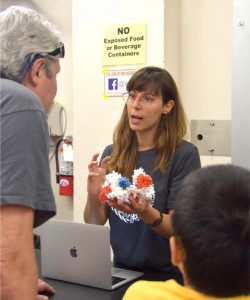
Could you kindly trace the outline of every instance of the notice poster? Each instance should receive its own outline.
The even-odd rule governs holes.
[[[103,96],[106,100],[109,97],[122,97],[123,95],[126,91],[126,87],[127,83],[131,77],[138,69],[129,69],[113,70],[105,69],[103,70],[104,78],[104,91]]]
[[[135,24],[130,24],[116,25],[107,27],[103,41],[103,66],[118,65],[141,64],[146,63],[146,23],[137,23]]]

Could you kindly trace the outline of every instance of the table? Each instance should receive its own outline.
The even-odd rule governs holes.
[[[50,300],[112,300],[121,300],[127,289],[134,281],[127,284],[112,291],[108,291],[96,288],[78,284],[75,284],[63,281],[56,280],[48,278],[43,278],[40,273],[41,267],[40,250],[36,248],[36,256],[38,268],[39,277],[54,287],[56,291],[55,295],[50,296]],[[145,272],[144,276],[137,280],[160,280],[164,281],[171,278],[180,281],[179,274],[172,274],[166,275],[166,273],[157,271],[158,272],[150,272]]]

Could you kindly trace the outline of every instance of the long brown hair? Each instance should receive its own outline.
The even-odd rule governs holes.
[[[164,173],[167,164],[173,155],[178,145],[182,142],[186,132],[186,117],[184,111],[175,82],[171,75],[164,69],[158,67],[150,66],[141,69],[132,76],[127,84],[127,91],[146,91],[150,90],[154,94],[163,98],[163,106],[170,100],[174,100],[174,106],[167,116],[163,115],[159,124],[154,138],[154,142],[158,153],[158,157],[156,162],[154,171],[158,169],[160,172]],[[136,164],[137,160],[138,146],[137,140],[135,132],[130,129],[127,110],[127,105],[125,105],[120,119],[113,133],[113,151],[107,169],[110,172],[114,170],[120,173],[124,176],[131,178],[134,169],[138,167]]]

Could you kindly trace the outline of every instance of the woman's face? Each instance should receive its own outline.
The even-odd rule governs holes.
[[[156,130],[161,119],[163,114],[170,112],[166,103],[164,106],[162,96],[156,96],[149,92],[145,91],[132,91],[128,93],[127,105],[127,109],[130,128],[137,133],[151,133],[155,134]]]

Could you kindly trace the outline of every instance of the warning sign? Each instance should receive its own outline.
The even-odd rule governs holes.
[[[138,23],[136,24],[127,24],[121,25],[111,26],[106,29],[104,40],[103,49],[103,65],[120,65],[137,64],[141,64],[146,63],[146,23]]]

